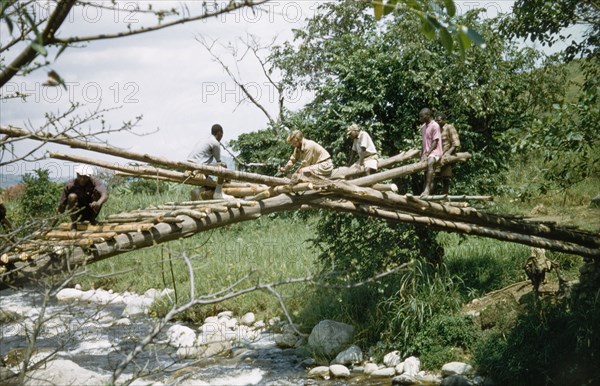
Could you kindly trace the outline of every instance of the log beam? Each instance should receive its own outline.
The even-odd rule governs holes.
[[[182,171],[196,171],[204,174],[217,176],[226,179],[244,181],[256,183],[263,183],[270,186],[274,186],[290,183],[289,179],[276,177],[266,176],[256,173],[240,172],[217,166],[204,165],[191,162],[182,162],[172,161],[163,157],[159,157],[144,153],[137,153],[99,143],[91,142],[69,137],[63,134],[59,135],[55,135],[43,132],[33,132],[12,126],[0,126],[0,133],[12,137],[22,137],[34,140],[61,144],[76,148],[84,149],[100,153],[142,162],[155,164]]]
[[[307,205],[306,206],[352,213],[363,216],[374,217],[397,222],[415,224],[428,226],[438,230],[492,238],[503,241],[518,243],[534,247],[560,252],[588,257],[596,258],[600,257],[600,248],[589,248],[578,245],[562,242],[542,237],[525,235],[513,232],[487,228],[467,223],[440,219],[396,211],[387,210],[367,205],[358,205],[349,201],[334,201],[327,199],[318,199]]]

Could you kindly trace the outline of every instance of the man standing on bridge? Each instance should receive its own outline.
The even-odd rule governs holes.
[[[441,130],[439,124],[432,119],[432,111],[428,108],[424,108],[419,112],[419,117],[422,124],[421,128],[422,140],[422,146],[421,161],[427,161],[427,166],[426,177],[423,191],[421,196],[427,196],[431,194],[433,186],[433,181],[435,164],[440,160],[443,153],[441,134]]]
[[[58,213],[63,213],[67,210],[72,220],[71,230],[76,230],[76,226],[77,222],[87,221],[92,225],[98,224],[96,219],[103,205],[108,199],[108,193],[106,185],[100,180],[94,176],[94,169],[88,165],[80,164],[75,167],[75,178],[65,184],[58,208]]]
[[[451,124],[447,122],[446,115],[439,111],[436,115],[436,120],[441,128],[441,138],[443,150],[442,160],[447,158],[449,156],[455,155],[457,151],[461,146],[459,137],[456,128]],[[442,179],[442,194],[448,195],[450,182],[452,175],[452,165],[446,163],[446,165],[441,166],[438,176]]]

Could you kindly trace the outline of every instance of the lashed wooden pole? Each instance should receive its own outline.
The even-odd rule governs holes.
[[[132,152],[106,145],[90,142],[68,137],[64,135],[56,135],[40,132],[33,132],[12,126],[0,126],[0,133],[13,137],[23,137],[44,142],[49,142],[61,144],[76,148],[84,149],[100,153],[142,162],[155,164],[182,171],[193,170],[209,175],[213,175],[227,179],[251,182],[265,184],[271,186],[289,184],[290,180],[286,178],[274,177],[253,173],[235,171],[222,167],[199,164],[191,162],[177,162],[161,157],[151,155]]]
[[[418,172],[423,171],[427,169],[427,161],[420,161],[420,162],[395,168],[351,180],[352,184],[359,186],[369,186],[389,179],[398,178]],[[457,156],[449,156],[445,161],[441,163],[442,165],[460,162],[464,162],[471,158],[470,153],[457,153]]]
[[[206,178],[202,175],[194,175],[189,173],[171,170],[149,165],[138,165],[134,166],[126,165],[115,162],[109,162],[88,157],[81,156],[56,152],[50,152],[49,155],[52,158],[89,164],[116,171],[121,175],[180,183],[196,186],[203,186],[212,188],[216,187],[216,181]],[[234,183],[228,182],[223,185],[223,193],[237,197],[242,197],[256,194],[267,189],[269,186],[249,183]]]
[[[490,228],[502,229],[533,236],[538,236],[555,239],[560,241],[577,243],[587,247],[595,248],[600,247],[600,237],[587,233],[552,227],[545,224],[532,224],[521,221],[516,221],[493,215],[480,212],[472,208],[460,208],[433,202],[424,201],[409,195],[404,196],[389,192],[383,193],[367,187],[357,187],[345,181],[331,185],[331,189],[346,199],[359,203],[372,204],[394,209],[437,218],[470,223]]]
[[[312,207],[348,212],[364,216],[375,217],[398,222],[425,225],[439,230],[474,235],[522,244],[554,251],[578,255],[586,257],[600,258],[600,248],[589,248],[579,245],[566,243],[546,238],[522,234],[508,231],[492,229],[462,222],[439,219],[427,216],[422,216],[413,214],[387,210],[367,205],[358,205],[349,201],[335,201],[328,199],[319,199],[305,205]]]
[[[388,168],[393,165],[417,157],[420,153],[420,151],[416,149],[411,149],[409,150],[400,152],[400,153],[390,157],[378,159],[377,162],[378,170],[384,169]],[[364,175],[364,169],[360,169],[345,167],[337,168],[332,172],[332,178],[346,178]]]
[[[128,165],[116,162],[112,162],[76,155],[57,152],[51,152],[47,155],[52,158],[74,162],[83,163],[100,167],[111,170],[122,172],[132,176],[142,176],[148,178],[161,178],[167,181],[182,182],[192,185],[212,187],[216,187],[216,182],[212,180],[208,179],[201,175],[200,177],[180,172],[148,165]]]

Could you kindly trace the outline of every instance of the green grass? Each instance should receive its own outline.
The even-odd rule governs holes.
[[[177,303],[182,304],[190,298],[190,273],[183,255],[191,262],[196,296],[204,296],[217,293],[229,287],[248,274],[249,278],[232,289],[238,290],[254,286],[259,283],[277,283],[290,279],[310,276],[314,273],[316,255],[306,240],[314,236],[310,221],[267,216],[251,222],[236,224],[198,234],[188,238],[106,259],[87,268],[91,275],[80,281],[84,288],[109,288],[119,292],[127,290],[142,293],[151,288],[171,288],[177,290]],[[257,291],[212,306],[196,307],[180,317],[199,322],[205,317],[219,311],[228,309],[240,314],[251,311],[265,318],[282,315],[280,304],[274,295],[267,291]],[[303,285],[286,285],[277,288],[290,312],[296,316],[305,302]],[[119,271],[129,271],[118,276],[97,278],[93,277]],[[164,312],[172,305],[164,304],[155,310],[159,315]]]
[[[560,224],[577,226],[585,230],[600,231],[600,208],[590,207],[591,200],[600,193],[600,176],[593,176],[571,186],[567,190],[562,190],[555,186],[546,191],[542,191],[542,186],[545,182],[540,171],[543,167],[543,160],[540,155],[530,156],[516,156],[504,176],[506,182],[503,189],[506,193],[496,198],[491,207],[492,212],[507,214],[516,214],[535,217],[545,220],[554,221]]]

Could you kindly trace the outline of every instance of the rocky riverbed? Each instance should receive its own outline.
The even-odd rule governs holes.
[[[422,371],[418,357],[400,358],[397,352],[388,353],[380,364],[364,357],[360,348],[352,344],[353,327],[333,321],[321,321],[308,336],[303,336],[296,328],[277,319],[257,320],[253,313],[237,316],[228,310],[207,318],[200,327],[166,322],[152,340],[150,335],[160,321],[147,315],[151,305],[156,299],[173,296],[170,290],[150,290],[142,295],[127,293],[119,294],[100,289],[83,291],[77,286],[46,297],[35,290],[0,290],[1,343],[0,347],[2,384],[20,384],[20,380],[10,379],[11,374],[20,373],[27,365],[27,375],[23,381],[24,385],[46,385],[71,384],[106,385],[119,373],[116,383],[121,384],[131,381],[133,385],[348,385],[413,385],[472,385],[485,383],[482,378],[472,375],[472,367],[463,363],[449,363],[439,375]],[[144,341],[148,342],[142,350],[131,359],[131,353],[137,350]],[[328,364],[314,358],[336,358]]]

